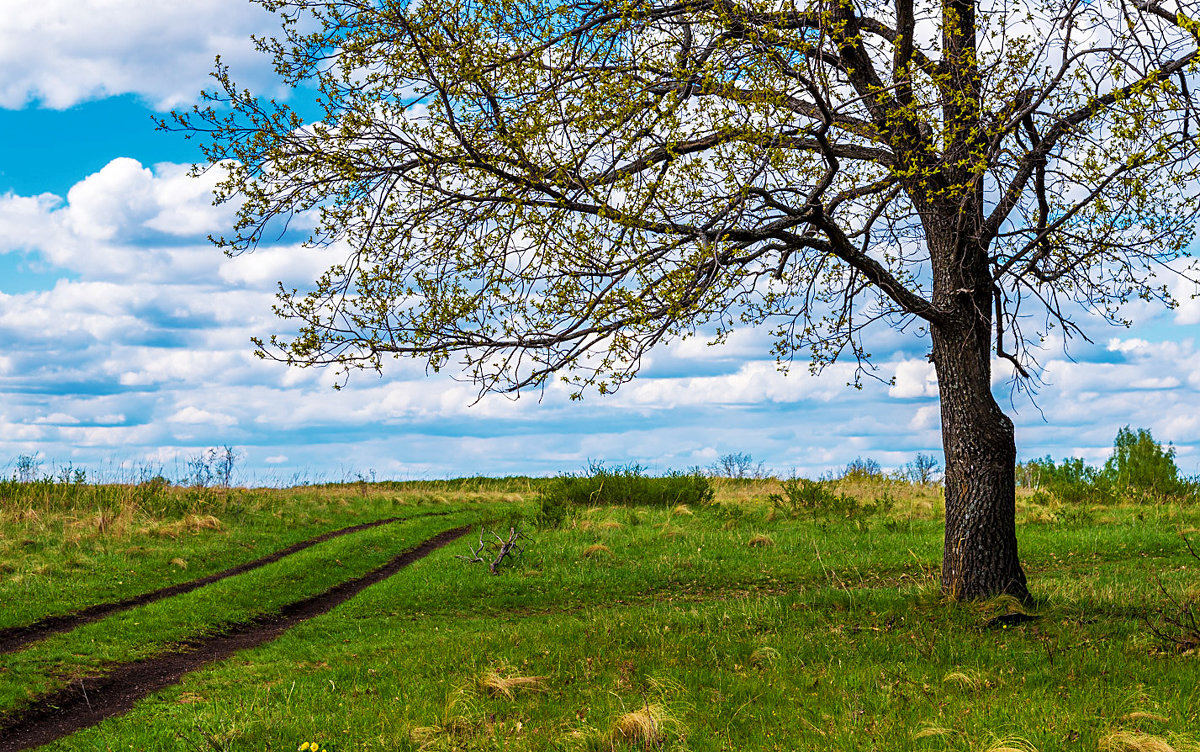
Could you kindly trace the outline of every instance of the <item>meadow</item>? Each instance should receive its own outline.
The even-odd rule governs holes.
[[[1098,502],[1022,488],[1018,502],[1019,538],[1035,601],[953,603],[938,591],[942,513],[940,486],[852,473],[810,489],[772,479],[707,479],[708,497],[686,476],[666,480],[670,493],[644,497],[635,488],[609,500],[591,492],[590,503],[548,504],[562,480],[521,478],[399,483],[357,483],[284,489],[225,489],[45,482],[0,486],[0,635],[91,607],[173,587],[293,548],[290,553],[204,585],[62,628],[0,654],[0,749],[22,749],[21,719],[99,700],[104,678],[133,666],[204,650],[209,641],[256,624],[384,566],[440,532],[470,530],[452,543],[408,557],[394,572],[323,612],[295,617],[264,642],[188,671],[120,713],[50,742],[44,750],[295,750],[313,743],[326,750],[1020,750],[1200,750],[1200,631],[1193,620],[1200,595],[1200,562],[1186,544],[1200,545],[1200,507],[1193,500],[1103,496]],[[526,533],[524,553],[503,560],[494,576],[485,564],[465,562],[482,530],[506,535],[515,526]],[[322,535],[382,520],[387,522],[320,539]]]

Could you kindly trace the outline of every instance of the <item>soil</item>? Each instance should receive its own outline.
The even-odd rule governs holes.
[[[68,687],[38,700],[15,715],[0,719],[0,752],[16,752],[40,746],[128,711],[137,701],[180,680],[182,676],[210,663],[224,659],[237,651],[258,646],[274,639],[298,624],[327,612],[370,586],[391,576],[401,569],[465,535],[470,528],[465,526],[442,532],[367,574],[340,584],[318,595],[287,605],[278,613],[230,627],[225,633],[176,645],[172,652],[142,661],[115,665],[103,676],[78,680]]]
[[[392,517],[339,529],[300,542],[255,560],[209,575],[118,601],[96,604],[74,612],[49,616],[27,625],[9,627],[0,629],[0,655],[15,652],[30,643],[60,632],[64,632],[122,611],[169,597],[186,593],[211,583],[261,567],[322,542],[359,531],[415,517],[443,515],[447,512],[435,512],[405,517]]]

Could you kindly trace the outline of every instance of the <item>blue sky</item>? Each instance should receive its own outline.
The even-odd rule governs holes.
[[[135,0],[38,0],[0,15],[0,265],[0,470],[9,475],[17,455],[38,455],[45,470],[72,462],[118,478],[148,467],[181,476],[189,459],[211,446],[231,445],[241,453],[243,478],[261,482],[337,479],[374,471],[377,477],[422,478],[480,474],[543,474],[581,469],[589,459],[640,463],[654,470],[706,465],[727,452],[748,452],[776,472],[816,475],[862,455],[894,468],[921,452],[940,452],[935,382],[922,339],[882,329],[868,343],[886,384],[868,380],[860,391],[846,386],[854,367],[840,364],[813,378],[802,361],[780,374],[762,332],[740,331],[721,349],[691,339],[654,354],[638,379],[610,398],[592,394],[573,404],[558,390],[476,401],[472,386],[426,372],[418,362],[391,361],[382,378],[362,373],[336,393],[330,371],[289,369],[254,359],[249,339],[280,329],[270,310],[276,280],[302,285],[332,261],[327,256],[285,244],[227,260],[204,239],[229,223],[229,211],[210,206],[209,185],[184,174],[197,155],[183,138],[154,131],[152,116],[194,103],[218,52],[247,85],[272,94],[269,66],[250,52],[249,34],[271,32],[272,19],[244,0],[145,3]],[[1133,330],[1115,329],[1097,321],[1084,324],[1095,345],[1074,341],[1068,355],[1053,337],[1040,357],[1045,369],[1036,404],[996,383],[1002,403],[1017,422],[1020,456],[1080,456],[1102,462],[1120,425],[1143,426],[1176,445],[1184,472],[1200,474],[1200,301],[1189,299],[1193,290],[1168,279],[1184,300],[1176,312],[1135,305]]]

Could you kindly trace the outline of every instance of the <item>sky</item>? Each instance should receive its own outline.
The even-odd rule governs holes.
[[[654,353],[636,380],[609,397],[592,393],[573,403],[562,390],[478,399],[474,387],[411,361],[389,361],[382,376],[359,373],[339,392],[328,370],[290,368],[255,358],[250,339],[285,329],[270,311],[276,282],[302,286],[331,263],[327,256],[292,245],[275,245],[238,258],[226,258],[205,239],[229,226],[231,211],[211,204],[211,177],[189,178],[188,165],[201,157],[192,142],[155,130],[153,118],[197,102],[217,54],[251,90],[277,95],[269,64],[253,52],[249,35],[272,33],[275,19],[245,0],[43,0],[11,4],[0,17],[0,312],[0,475],[12,475],[21,456],[32,457],[45,473],[70,465],[116,481],[160,472],[173,479],[186,475],[189,461],[212,447],[233,447],[239,459],[235,478],[245,483],[299,483],[370,477],[404,479],[575,472],[593,461],[640,464],[651,472],[709,466],[726,453],[747,453],[771,472],[817,477],[861,456],[897,468],[921,452],[940,455],[936,379],[924,356],[929,344],[915,335],[880,329],[869,341],[880,379],[849,387],[854,364],[838,364],[813,377],[801,359],[781,373],[763,332],[740,330],[721,348],[690,339]],[[996,394],[1017,425],[1018,453],[1023,458],[1079,456],[1100,464],[1121,426],[1143,427],[1175,447],[1184,473],[1200,474],[1200,303],[1189,286],[1165,277],[1182,299],[1174,312],[1140,303],[1127,311],[1136,325],[1117,329],[1098,320],[1081,322],[1094,344],[1050,338],[1039,357],[1045,369],[1035,399],[1013,392],[998,368]]]

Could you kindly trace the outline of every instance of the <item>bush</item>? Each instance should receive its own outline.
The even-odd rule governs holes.
[[[1088,465],[1080,458],[1067,458],[1056,464],[1049,456],[1020,463],[1016,469],[1016,481],[1018,486],[1036,489],[1040,494],[1049,494],[1065,505],[1076,505],[1084,503],[1110,503],[1123,496],[1158,499],[1181,499],[1197,495],[1197,483],[1181,478],[1174,461],[1175,451],[1173,447],[1163,448],[1146,429],[1132,430],[1127,426],[1118,431],[1112,455],[1101,470]]]
[[[646,476],[641,466],[635,463],[610,469],[599,463],[591,463],[585,474],[565,474],[552,479],[540,492],[539,525],[560,525],[572,508],[602,506],[653,506],[669,508],[679,504],[704,505],[711,502],[714,494],[709,478],[699,471],[684,472],[672,472],[660,477]]]
[[[795,519],[801,516],[815,518],[829,518],[833,517],[850,519],[889,512],[895,506],[895,500],[888,492],[870,504],[862,504],[857,498],[847,494],[834,492],[828,483],[801,478],[793,478],[782,482],[783,494],[770,494],[768,498],[772,503],[773,515]]]
[[[846,468],[841,472],[840,479],[848,481],[871,482],[883,480],[885,476],[879,463],[875,459],[859,457],[847,464]]]

